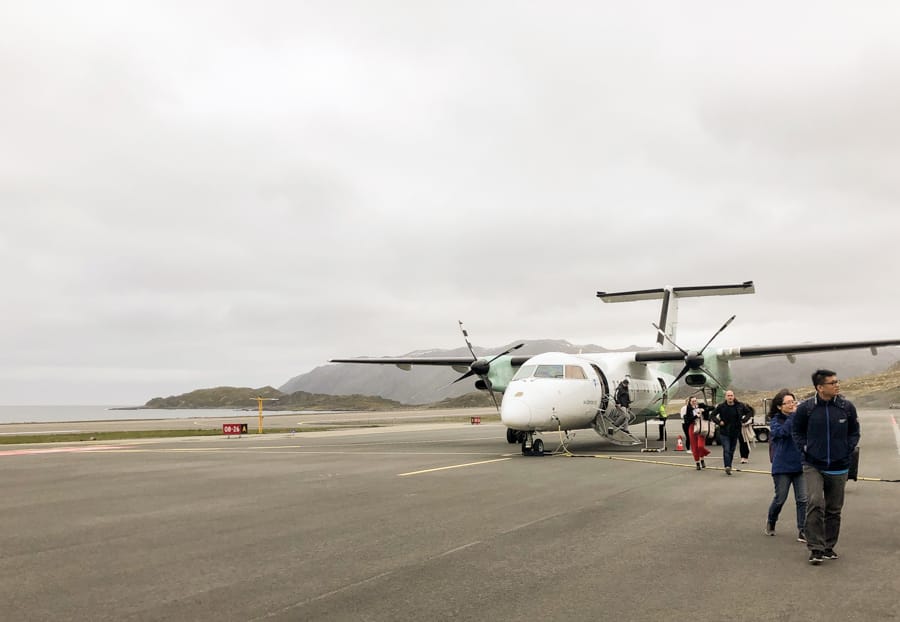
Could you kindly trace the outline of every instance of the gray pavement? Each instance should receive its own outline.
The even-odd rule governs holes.
[[[522,457],[498,424],[471,425],[449,422],[300,434],[2,447],[0,455],[0,600],[3,620],[516,620],[527,618],[582,620],[647,620],[723,618],[743,620],[897,620],[900,600],[900,484],[877,481],[849,482],[839,551],[842,558],[815,568],[807,565],[805,547],[795,541],[791,506],[786,506],[774,539],[761,534],[772,489],[765,444],[754,450],[748,469],[729,477],[720,470],[719,447],[714,447],[707,471],[696,472],[684,453],[645,454],[609,446],[591,432],[579,432],[568,448],[582,457]],[[900,480],[899,433],[889,411],[864,411],[861,476]],[[548,449],[556,448],[558,435],[543,435]]]

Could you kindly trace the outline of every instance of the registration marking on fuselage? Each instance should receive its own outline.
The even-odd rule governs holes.
[[[476,462],[441,467],[397,474],[401,477],[423,474],[447,470],[493,463],[512,459],[507,457],[508,458],[501,458]]]

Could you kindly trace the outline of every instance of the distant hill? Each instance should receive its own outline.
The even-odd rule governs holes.
[[[278,389],[288,393],[299,390],[336,395],[357,393],[369,395],[378,395],[408,404],[424,404],[464,395],[474,389],[474,379],[450,385],[461,374],[448,367],[415,366],[409,371],[404,371],[392,365],[364,365],[330,364],[314,368],[309,372],[293,377]],[[519,343],[526,343],[516,354],[534,354],[551,351],[572,353],[585,352],[611,352],[597,345],[575,345],[563,340],[520,340],[494,348],[474,348],[477,356],[488,356],[503,351]],[[420,350],[396,356],[463,357],[471,356],[466,347],[449,350]]]
[[[895,404],[900,404],[900,361],[892,365],[889,369],[880,373],[853,377],[840,373],[841,382],[841,393],[853,402],[858,408],[888,408]],[[764,399],[772,397],[779,387],[766,391],[750,391],[738,393],[738,399],[750,404],[757,409],[757,415],[763,415],[760,409]],[[814,392],[809,380],[802,384],[787,385],[799,399],[803,399],[812,396]],[[677,409],[674,402],[670,402],[669,410],[673,412]]]
[[[189,408],[193,409],[216,408],[254,410],[258,408],[257,396],[277,399],[263,402],[263,410],[268,411],[299,410],[348,410],[361,411],[386,410],[403,407],[399,402],[376,396],[356,395],[346,395],[340,396],[316,394],[300,391],[288,394],[268,386],[257,389],[242,387],[220,387],[197,390],[177,396],[152,398],[143,407],[150,409],[174,409]],[[491,399],[485,394],[486,399]]]
[[[449,368],[428,366],[415,366],[408,372],[391,365],[368,365],[328,364],[292,378],[278,389],[286,393],[303,390],[312,393],[339,395],[356,394],[380,396],[407,404],[422,404],[460,396],[472,391],[474,379],[450,385],[460,374]],[[734,389],[767,391],[787,386],[792,387],[808,385],[811,372],[821,367],[837,370],[840,376],[846,378],[882,372],[900,360],[900,348],[880,348],[878,356],[872,356],[868,350],[799,355],[793,365],[784,356],[734,361],[731,365]],[[597,345],[577,345],[561,340],[523,340],[489,349],[475,348],[480,357],[503,351],[516,343],[526,343],[519,353],[530,354],[551,351],[572,353],[585,352],[612,352]],[[466,347],[452,350],[421,350],[397,356],[469,356]],[[646,349],[630,347],[626,350]]]
[[[302,410],[329,410],[374,411],[409,407],[398,401],[360,394],[346,395],[317,394],[300,391],[289,394],[267,386],[258,389],[231,387],[221,387],[196,390],[182,395],[150,399],[143,408],[177,409],[182,408],[229,408],[253,411],[257,406],[256,396],[278,399],[276,401],[264,401],[264,411]],[[841,388],[844,394],[862,408],[886,408],[894,404],[900,404],[900,361],[884,372],[856,377],[839,374],[845,379]],[[468,393],[428,404],[427,408],[448,408],[489,407],[494,404],[486,392],[472,391]],[[760,415],[762,401],[784,385],[780,385],[767,390],[748,390],[738,391],[738,398],[754,406]],[[792,385],[795,394],[802,398],[812,394],[812,390],[807,381]],[[679,398],[669,401],[669,412],[677,412],[680,402]]]

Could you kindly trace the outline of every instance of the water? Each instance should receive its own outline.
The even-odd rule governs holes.
[[[244,417],[257,414],[257,409],[240,410],[232,409],[141,409],[137,410],[132,407],[119,411],[120,406],[84,405],[45,406],[30,405],[26,406],[0,405],[0,424],[10,423],[97,421],[149,419],[174,419],[208,417]],[[277,411],[265,411],[265,414],[282,414]]]

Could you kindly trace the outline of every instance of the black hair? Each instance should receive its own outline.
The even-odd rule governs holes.
[[[812,383],[814,388],[816,388],[820,385],[824,383],[825,378],[837,375],[835,371],[830,370],[826,369],[817,369],[811,376]]]
[[[785,397],[790,396],[796,400],[796,397],[789,389],[785,388],[779,391],[772,399],[770,406],[769,413],[770,416],[780,414],[780,408],[783,404]]]

